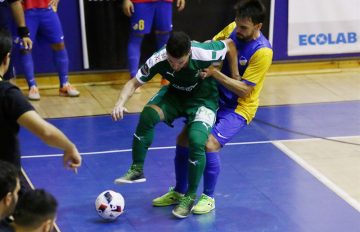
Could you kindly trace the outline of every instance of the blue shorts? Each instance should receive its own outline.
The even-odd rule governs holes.
[[[131,32],[138,34],[146,34],[150,33],[152,29],[163,32],[170,32],[172,29],[172,4],[173,3],[169,2],[160,1],[158,2],[134,3],[134,12],[130,19],[131,23]]]
[[[231,140],[241,129],[247,125],[247,122],[245,118],[240,115],[236,113],[235,113],[233,109],[224,108],[220,108],[217,112],[215,124],[211,133],[216,138],[219,143],[223,146]]]
[[[58,14],[51,9],[31,9],[25,11],[25,16],[27,27],[29,28],[31,41],[35,41],[36,36],[40,36],[40,38],[51,44],[59,43],[64,41],[64,36]]]

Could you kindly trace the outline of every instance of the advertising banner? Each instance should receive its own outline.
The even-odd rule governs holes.
[[[288,29],[288,56],[309,55],[331,54],[354,53],[360,53],[360,0],[300,0],[289,0]]]

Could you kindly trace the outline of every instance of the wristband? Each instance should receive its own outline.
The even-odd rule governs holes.
[[[30,33],[28,28],[26,26],[24,27],[18,27],[18,36],[22,38],[26,37],[30,37]]]

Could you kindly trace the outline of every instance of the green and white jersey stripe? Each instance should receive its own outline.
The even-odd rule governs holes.
[[[153,54],[139,70],[136,76],[137,80],[141,83],[144,83],[150,80],[157,74],[161,75],[170,82],[170,90],[174,89],[178,91],[188,93],[198,89],[201,82],[203,82],[199,75],[202,69],[209,67],[212,63],[221,61],[225,59],[227,51],[226,43],[222,41],[216,41],[201,43],[192,41],[191,46],[191,54],[188,66],[177,72],[173,70],[167,60],[167,56],[166,49],[164,48]]]

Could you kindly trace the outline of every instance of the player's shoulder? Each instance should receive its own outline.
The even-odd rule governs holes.
[[[167,53],[165,47],[160,50],[154,53],[146,62],[147,66],[150,68],[151,68],[167,60]]]

